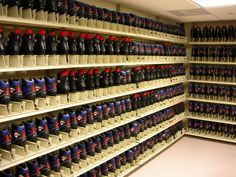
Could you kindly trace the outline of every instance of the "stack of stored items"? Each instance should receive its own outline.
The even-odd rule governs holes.
[[[193,26],[191,30],[191,41],[198,42],[212,42],[229,41],[235,41],[236,35],[235,36],[235,31],[236,29],[234,25],[231,25],[227,26],[206,26],[202,27],[198,26]]]
[[[186,98],[183,84],[186,80],[185,72],[186,50],[183,44],[187,42],[183,25],[166,24],[161,22],[129,13],[112,10],[72,0],[8,0],[0,2],[0,19],[3,28],[0,28],[0,71],[5,73],[0,77],[0,154],[1,158],[0,169],[0,176],[42,176],[67,177],[76,176],[95,175],[93,168],[97,170],[97,176],[110,174],[117,175],[137,167],[139,163],[148,159],[169,146],[184,135],[183,122],[185,118],[184,102]],[[121,165],[120,157],[124,159]]]
[[[28,9],[39,11],[44,11],[50,13],[55,13],[61,15],[70,16],[74,16],[79,19],[92,20],[111,23],[112,24],[118,24],[135,27],[141,28],[149,30],[158,31],[176,35],[183,36],[185,35],[183,24],[179,26],[175,25],[167,24],[154,20],[147,18],[140,17],[136,15],[129,13],[124,13],[103,8],[98,7],[80,2],[72,0],[48,0],[44,1],[38,0],[35,1],[31,0],[19,1],[21,0],[11,0],[9,1],[4,1],[0,3],[4,6],[8,5],[8,8],[12,7],[23,8],[23,10]]]

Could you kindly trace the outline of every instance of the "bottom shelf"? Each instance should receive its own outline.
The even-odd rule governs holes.
[[[204,138],[215,140],[227,142],[232,143],[236,143],[236,138],[232,139],[234,138],[227,138],[223,136],[222,136],[215,134],[217,135],[209,133],[208,133],[197,131],[195,132],[191,131],[187,131],[185,134],[187,135],[199,137]]]
[[[140,167],[152,159],[160,153],[165,150],[169,147],[175,143],[183,137],[185,133],[183,132],[179,132],[174,139],[174,137],[173,137],[169,140],[166,142],[157,144],[156,148],[155,148],[152,150],[153,152],[149,154],[138,162],[133,166],[129,167],[131,168],[126,168],[126,169],[123,173],[117,174],[118,177],[122,177],[126,176],[132,172],[133,171]]]

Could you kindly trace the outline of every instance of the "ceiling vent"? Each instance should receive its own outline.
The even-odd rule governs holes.
[[[209,15],[210,13],[204,9],[203,8],[200,8],[196,9],[186,9],[176,10],[166,11],[168,12],[175,15],[180,17],[185,16],[190,16],[205,15]]]

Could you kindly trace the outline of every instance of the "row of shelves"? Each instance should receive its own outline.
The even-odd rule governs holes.
[[[171,139],[166,142],[161,143],[156,146],[156,148],[154,148],[150,154],[134,165],[127,169],[123,172],[117,175],[118,177],[122,177],[126,176],[146,163],[150,161],[150,160],[154,158],[163,151],[165,150],[175,143],[183,137],[185,133],[183,132],[178,132],[176,136],[177,137],[172,137]]]
[[[194,80],[190,79],[189,81],[188,79],[188,82],[197,83],[214,84],[225,85],[230,85],[235,86],[236,84],[235,82],[230,82],[218,81],[204,80]]]
[[[207,99],[193,98],[187,98],[188,101],[193,101],[200,102],[211,103],[220,104],[231,105],[236,106],[236,102],[228,101],[223,101],[217,100]]]
[[[57,136],[51,136],[49,141],[43,141],[39,143],[42,147],[38,149],[36,147],[36,151],[29,154],[25,154],[25,156],[16,156],[14,160],[10,156],[12,155],[1,149],[0,154],[2,154],[2,160],[0,163],[0,171],[17,165],[36,158],[54,151],[58,150],[89,138],[93,137],[97,135],[126,124],[144,117],[172,106],[185,101],[186,99],[185,95],[181,95],[183,96],[178,96],[171,99],[163,101],[137,111],[133,111],[125,114],[119,117],[114,118],[109,120],[110,121],[106,120],[101,123],[96,123],[95,125],[89,126],[85,128],[80,128],[72,133],[72,137],[67,134],[61,134],[61,138]],[[9,158],[11,160],[5,160]]]
[[[45,28],[50,29],[48,28],[57,29],[62,29],[66,30],[86,32],[99,34],[108,35],[123,36],[127,36],[138,39],[161,41],[187,44],[187,38],[185,37],[178,36],[160,32],[145,30],[143,32],[147,34],[141,34],[135,33],[135,30],[132,34],[129,29],[127,25],[127,27],[123,25],[122,29],[124,29],[124,31],[118,31],[116,29],[120,28],[119,27],[114,27],[115,30],[108,29],[97,28],[95,27],[90,27],[82,25],[76,24],[76,20],[72,20],[72,23],[70,24],[54,22],[48,22],[40,20],[26,19],[22,18],[2,17],[4,16],[0,17],[0,24],[9,25],[29,27]],[[116,25],[118,26],[118,24],[114,24]],[[123,32],[125,31],[129,31],[127,32]],[[110,24],[106,24],[109,25],[110,27]],[[105,25],[100,25],[103,26]]]
[[[196,132],[191,131],[187,130],[185,134],[191,136],[204,138],[208,139],[221,141],[231,143],[236,143],[236,139],[230,139],[223,136],[221,136],[214,134],[203,132],[198,132],[200,131]]]
[[[120,89],[121,92],[113,92],[115,93],[109,92],[112,94],[108,95],[99,95],[98,97],[94,97],[94,95],[93,91],[88,91],[71,94],[70,95],[69,97],[71,98],[70,102],[67,101],[67,95],[56,96],[61,98],[59,104],[53,104],[53,106],[47,107],[45,107],[41,109],[36,110],[32,108],[33,103],[29,102],[31,101],[26,101],[26,106],[27,108],[27,104],[32,106],[28,109],[26,108],[24,113],[20,109],[16,112],[12,111],[12,113],[8,115],[7,111],[10,109],[5,105],[0,105],[1,112],[5,112],[5,116],[0,116],[0,123],[16,120],[32,116],[36,116],[42,114],[74,107],[93,103],[97,102],[116,98],[133,94],[140,92],[144,92],[150,90],[166,87],[177,84],[186,82],[186,76],[179,76],[174,78],[155,80],[157,81],[146,82],[140,85],[139,83],[139,88],[133,87],[130,88],[128,87],[125,88],[129,88],[128,91],[123,89]],[[103,90],[105,94],[109,93],[108,88],[104,89]],[[88,92],[92,92],[93,93],[88,93]],[[58,101],[54,101],[52,102],[56,102]],[[87,96],[90,95],[92,96]]]
[[[217,42],[189,42],[189,45],[236,45],[236,41],[219,41]]]
[[[91,164],[87,167],[74,173],[70,176],[76,177],[90,170],[115,157],[120,154],[121,154],[126,151],[134,147],[143,142],[144,142],[154,136],[170,127],[181,121],[185,119],[185,118],[184,114],[183,114],[175,116],[175,117],[170,121],[162,125],[158,125],[158,126],[154,128],[154,130],[147,130],[148,132],[143,132],[144,135],[147,134],[147,136],[140,136],[143,138],[141,138],[136,142],[132,144],[127,146],[127,147],[121,149],[114,153],[109,155],[108,157],[103,159],[100,161],[96,161],[95,163]],[[150,132],[154,132],[152,133],[150,135]]]
[[[185,117],[189,118],[187,119],[201,120],[205,121],[214,122],[228,124],[236,125],[236,121],[224,120],[225,119],[216,118],[206,117],[202,117],[189,115]]]
[[[56,55],[48,56],[50,55],[40,56],[25,56],[0,56],[0,72],[12,72],[27,71],[50,70],[62,69],[79,68],[87,68],[102,67],[131,66],[149,65],[166,64],[170,64],[187,63],[187,57],[173,56],[133,56],[111,55],[95,55],[91,56],[85,55],[76,55],[62,56]]]
[[[217,65],[226,65],[235,66],[236,64],[236,62],[223,62],[209,61],[188,61],[189,64],[202,64]]]

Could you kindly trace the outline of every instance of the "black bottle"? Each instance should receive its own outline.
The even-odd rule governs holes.
[[[77,38],[77,46],[78,54],[83,55],[84,55],[86,50],[85,45],[85,38],[86,34],[85,33],[81,33]]]
[[[114,54],[116,55],[120,55],[121,51],[121,45],[120,38],[114,38],[113,43],[114,43],[113,47],[114,45]]]
[[[86,89],[86,85],[85,80],[86,80],[85,75],[85,73],[83,69],[79,70],[76,74],[76,85],[77,91],[84,91]]]
[[[95,87],[96,89],[100,88],[100,73],[98,69],[94,69],[93,71],[93,75]]]
[[[46,53],[50,55],[54,55],[57,54],[57,44],[56,33],[54,32],[50,32],[50,33],[46,39],[46,51],[47,51]]]
[[[46,32],[45,30],[41,30],[37,33],[39,34],[36,34],[35,38],[34,53],[34,54],[39,55],[45,55],[46,53]]]
[[[99,35],[95,35],[94,39],[93,37],[94,50],[94,54],[99,55],[101,54],[101,49],[100,40],[100,36]]]
[[[106,49],[106,54],[111,55],[115,54],[114,53],[113,38],[111,35],[106,41],[105,45]]]
[[[83,18],[85,17],[85,4],[81,2],[76,2],[76,5],[78,9],[77,15],[78,17]]]
[[[21,3],[21,7],[22,5],[23,9],[26,9],[33,8],[34,2],[34,0],[22,0]]]
[[[4,41],[3,30],[4,29],[0,28],[0,55],[4,55],[5,53],[5,46]]]
[[[100,39],[100,45],[101,49],[100,54],[104,55],[105,53],[106,55],[106,51],[105,40],[103,36],[100,36],[99,41]]]
[[[129,38],[125,38],[121,44],[121,54],[124,55],[129,55],[130,53],[130,39]]]
[[[48,11],[49,13],[56,12],[57,8],[56,3],[57,0],[46,0],[45,11]]]
[[[56,0],[56,5],[57,13],[61,14],[59,15],[63,14],[67,14],[68,10],[68,7],[67,0]]]
[[[69,53],[69,45],[68,36],[68,32],[66,31],[62,31],[59,36],[58,39],[57,53],[63,55],[68,55]]]
[[[45,9],[45,7],[46,1],[44,0],[34,0],[33,10],[34,9],[36,9],[36,11],[40,11]]]
[[[92,34],[87,34],[85,37],[85,53],[88,55],[93,55],[94,53],[94,43],[92,38],[93,38]]]
[[[92,19],[92,14],[93,16],[92,10],[92,6],[88,5],[90,4],[86,4],[84,5],[85,9],[85,18],[90,19]]]
[[[93,70],[88,70],[86,76],[86,80],[85,81],[86,85],[86,89],[89,90],[93,90],[95,87],[94,79],[93,74]]]
[[[74,36],[74,32],[70,32],[69,35],[68,41],[69,45],[69,54],[72,55],[76,55],[78,51],[77,48],[77,42],[75,37]]]
[[[70,92],[76,92],[77,88],[76,85],[76,81],[75,72],[73,68],[72,71],[71,69],[69,73],[68,80],[69,84]]]
[[[17,6],[17,7],[21,7],[22,0],[6,0],[5,3],[6,4],[10,7]],[[3,4],[4,4],[4,3],[3,2]]]
[[[100,82],[102,87],[104,88],[108,87],[110,83],[109,82],[109,69],[108,68],[106,69],[101,73],[101,77]]]
[[[16,28],[15,32],[11,32],[9,36],[9,38],[6,50],[6,54],[9,55],[19,55],[20,51],[21,41],[21,30],[17,29]]]

